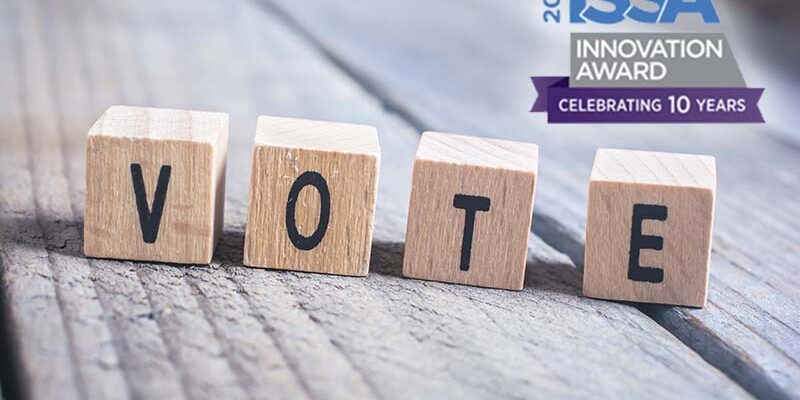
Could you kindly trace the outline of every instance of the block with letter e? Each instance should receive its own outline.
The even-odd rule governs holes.
[[[583,291],[586,296],[604,299],[701,307],[706,304],[716,188],[716,171],[714,158],[709,156],[606,149],[599,149],[596,155],[590,182],[584,265]]]
[[[248,266],[354,276],[363,276],[368,274],[380,159],[380,152],[376,129],[371,126],[263,116],[258,118],[251,181],[243,263]]]
[[[228,134],[228,114],[219,113],[123,106],[111,106],[91,128],[88,134],[86,152],[86,184],[84,220],[84,251],[87,256],[93,257],[195,264],[206,264],[210,262],[222,228],[226,157]]]
[[[432,132],[425,132],[421,138],[414,165],[412,191],[409,210],[403,267],[404,276],[414,278],[520,291],[523,286],[538,167],[538,147],[533,144]]]

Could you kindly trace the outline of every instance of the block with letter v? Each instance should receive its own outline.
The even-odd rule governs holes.
[[[90,130],[87,141],[84,251],[87,256],[96,257],[195,264],[210,263],[222,224],[228,121],[227,114],[219,113],[120,106],[113,106],[106,111]]]

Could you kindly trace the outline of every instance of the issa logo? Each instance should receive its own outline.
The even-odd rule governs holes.
[[[543,16],[545,23],[561,23],[561,6],[569,6],[569,23],[585,31],[570,33],[569,53],[570,67],[569,75],[553,75],[533,76],[532,80],[538,96],[530,112],[547,113],[548,123],[764,123],[763,117],[757,105],[764,88],[748,88],[725,35],[719,32],[709,33],[665,31],[654,24],[674,24],[680,16],[708,24],[719,24],[720,20],[712,0],[541,0],[546,7]],[[589,24],[617,24],[627,20],[648,24],[650,28],[638,26],[633,32],[592,32]]]
[[[703,22],[709,24],[716,24],[720,22],[718,15],[711,0],[642,0],[635,3],[646,3],[644,7],[634,4],[629,0],[599,0],[595,1],[579,0],[570,0],[570,23],[579,24],[590,22],[605,24],[612,24],[619,23],[627,19],[649,24],[662,23],[674,23],[680,14],[699,14],[702,18]],[[542,0],[547,8],[543,16],[545,22],[561,23],[561,0]]]

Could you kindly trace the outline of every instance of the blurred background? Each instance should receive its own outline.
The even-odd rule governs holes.
[[[800,17],[800,3],[793,1],[770,0],[762,1],[740,0],[728,0],[719,4],[724,30],[735,47],[736,54],[742,54],[740,61],[749,86],[754,87],[765,87],[770,94],[765,93],[763,103],[767,117],[768,126],[797,139],[800,134],[797,128],[800,123],[796,105],[800,89],[800,80],[797,73],[800,69],[800,25],[797,21]]]

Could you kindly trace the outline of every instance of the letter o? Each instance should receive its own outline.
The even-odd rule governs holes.
[[[310,250],[315,248],[323,239],[328,227],[330,214],[330,194],[328,186],[325,180],[319,173],[312,171],[306,171],[295,180],[289,192],[286,207],[285,219],[288,236],[295,247],[301,250]],[[302,235],[298,230],[296,224],[296,206],[301,190],[307,186],[313,186],[318,192],[320,196],[320,216],[318,224],[312,235],[307,237]]]

